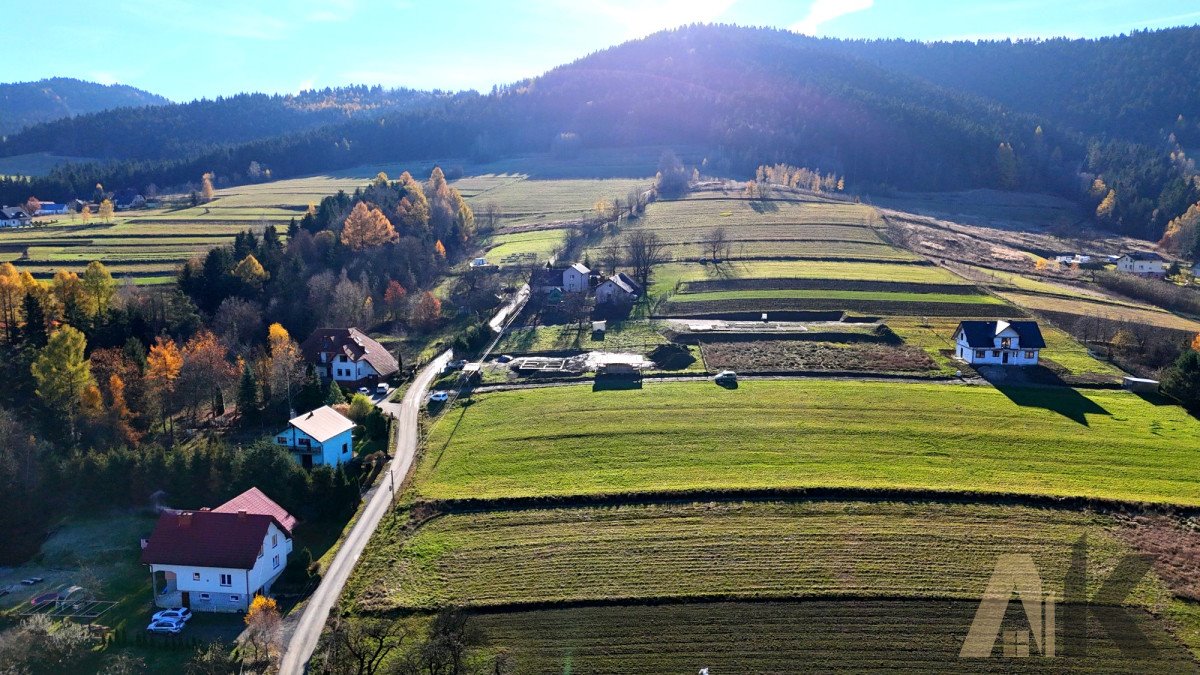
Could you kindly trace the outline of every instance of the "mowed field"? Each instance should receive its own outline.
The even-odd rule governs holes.
[[[1046,586],[1062,588],[1074,543],[1086,534],[1090,562],[1107,569],[1131,549],[1109,531],[1119,525],[1113,518],[1075,511],[972,504],[869,502],[708,502],[459,513],[439,516],[421,525],[413,535],[373,550],[356,575],[354,594],[360,610],[426,609],[449,605],[478,608],[625,600],[648,601],[674,598],[755,600],[823,597],[976,599],[982,596],[998,555],[1030,554]],[[1146,577],[1131,596],[1141,606],[1152,607],[1166,602],[1170,593],[1156,578]]]
[[[57,216],[48,226],[0,231],[0,260],[10,261],[40,278],[49,278],[59,267],[80,271],[92,260],[102,261],[116,277],[130,275],[138,284],[171,283],[180,264],[216,246],[229,243],[238,232],[247,229],[261,231],[268,223],[284,229],[291,218],[301,218],[307,206],[340,189],[351,191],[366,182],[367,178],[339,178],[320,176],[219,189],[213,202],[195,207],[143,209],[117,213],[111,223],[101,223],[95,213],[86,226],[77,215]]]
[[[705,382],[652,383],[639,390],[594,392],[579,386],[514,391],[478,395],[471,406],[454,410],[431,430],[427,450],[417,470],[416,495],[431,500],[484,500],[507,497],[605,495],[661,491],[690,492],[809,487],[891,489],[1086,497],[1195,506],[1200,504],[1200,466],[1195,452],[1200,423],[1175,406],[1155,404],[1122,391],[976,386],[864,381],[747,381],[730,391]]]

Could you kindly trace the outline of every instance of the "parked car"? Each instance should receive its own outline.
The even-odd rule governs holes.
[[[378,383],[376,387],[376,394],[382,396],[386,395],[389,391],[389,386],[385,383]]]
[[[185,623],[193,616],[189,609],[182,606],[178,608],[172,608],[160,611],[154,614],[152,618],[152,622],[156,621],[167,620]]]
[[[56,592],[50,592],[37,595],[30,599],[31,606],[39,606],[55,602],[57,602],[59,598],[59,594]]]
[[[499,363],[503,364],[511,362],[513,359],[513,357],[509,355],[502,355],[496,358],[496,360]]]
[[[147,627],[147,631],[152,633],[169,634],[177,634],[181,632],[184,626],[184,622],[165,619],[152,621]]]
[[[447,369],[452,370],[459,370],[463,369],[468,362],[464,358],[459,360],[451,361],[447,364]]]
[[[735,371],[729,370],[723,370],[714,377],[714,380],[720,382],[733,382],[737,380],[737,375]]]
[[[447,402],[449,397],[449,393],[444,391],[435,391],[430,394],[429,401],[431,403],[443,403]]]

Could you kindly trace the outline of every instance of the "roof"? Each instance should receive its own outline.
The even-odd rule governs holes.
[[[564,268],[546,268],[544,267],[533,270],[530,281],[530,286],[536,288],[558,287],[562,285]]]
[[[323,353],[333,356],[340,354],[347,356],[352,361],[366,360],[380,376],[386,377],[398,371],[399,364],[395,357],[378,342],[356,328],[325,328],[314,331],[301,345],[301,350],[305,359],[311,362],[320,362],[319,356]]]
[[[573,269],[581,274],[588,275],[592,272],[589,268],[581,263],[573,263],[570,267],[570,269]]]
[[[319,442],[323,442],[354,428],[354,422],[345,417],[329,406],[324,406],[315,410],[298,416],[290,420],[289,424],[298,429]]]
[[[630,277],[623,273],[618,273],[607,280],[615,285],[622,290],[629,294],[636,294],[640,292],[640,285]]]
[[[1036,321],[961,321],[955,333],[956,339],[960,332],[965,335],[968,346],[972,348],[993,348],[995,337],[1011,327],[1017,334],[1021,348],[1038,349],[1046,347],[1045,342],[1038,325]]]
[[[141,554],[141,562],[145,564],[167,564],[240,569],[250,569],[254,566],[273,518],[269,515],[245,513],[228,513],[203,511],[165,511],[161,514],[153,532]]]
[[[1144,251],[1132,251],[1124,254],[1122,257],[1128,257],[1134,261],[1161,262],[1165,262],[1164,258],[1156,253]]]
[[[21,207],[3,207],[0,211],[4,219],[8,220],[11,219],[26,219],[29,217]]]
[[[271,516],[279,527],[290,535],[296,524],[296,519],[284,509],[256,487],[253,487],[212,510],[216,513],[236,513],[243,510],[249,513]]]

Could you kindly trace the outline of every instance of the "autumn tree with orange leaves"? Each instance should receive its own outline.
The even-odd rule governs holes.
[[[392,224],[378,208],[369,207],[363,202],[359,202],[347,217],[341,235],[341,242],[352,250],[357,251],[378,246],[396,241],[398,236]]]

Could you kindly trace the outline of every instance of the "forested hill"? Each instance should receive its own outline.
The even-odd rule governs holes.
[[[238,144],[338,124],[357,117],[373,117],[417,108],[452,95],[406,89],[385,89],[381,87],[353,86],[340,88],[306,91],[296,95],[243,94],[155,108],[125,108],[68,118],[34,126],[10,137],[0,144],[0,157],[43,151],[61,155],[130,160],[163,160],[184,158],[212,150],[216,146]]]
[[[573,134],[583,146],[682,145],[704,149],[706,172],[746,177],[759,164],[783,162],[844,174],[851,190],[948,190],[983,187],[1051,192],[1075,198],[1096,209],[1105,228],[1158,240],[1169,221],[1200,199],[1200,191],[1166,132],[1154,135],[1161,113],[1132,114],[1138,106],[1168,108],[1197,94],[1192,90],[1159,104],[1153,91],[1174,85],[1173,75],[1147,75],[1151,83],[1136,87],[1138,57],[1125,56],[1104,71],[1117,82],[1087,76],[1051,97],[1052,73],[1074,57],[1045,59],[1046,73],[1036,74],[1036,58],[1015,82],[1031,81],[1042,94],[1005,93],[1003,84],[966,86],[972,67],[1006,69],[1006,62],[988,67],[987,54],[1014,61],[1032,44],[928,47],[935,56],[913,56],[924,46],[897,42],[844,42],[810,38],[786,31],[725,26],[690,26],[619,45],[486,95],[404,92],[399,101],[379,102],[388,92],[355,89],[361,100],[336,91],[325,102],[258,95],[135,111],[112,111],[35,127],[0,144],[0,156],[48,149],[65,155],[138,158],[102,166],[67,166],[29,184],[0,181],[0,201],[21,202],[32,193],[49,200],[90,193],[97,181],[111,188],[181,185],[208,171],[235,180],[253,160],[280,178],[380,161],[453,157],[492,158],[518,152],[546,151],[561,134]],[[1111,45],[1135,40],[1141,50],[1188,51],[1195,29],[1092,41],[1049,43],[1049,49],[1122,51]],[[1125,123],[1104,129],[1102,112],[1089,114],[1083,92],[1102,91],[1105,105],[1118,106],[1122,89],[1131,92]],[[982,56],[973,61],[959,58],[952,50],[977,48]],[[969,65],[917,66],[942,59]],[[1104,57],[1079,56],[1079,63],[1100,63]]]
[[[27,126],[71,116],[122,107],[161,105],[170,103],[169,99],[129,86],[116,84],[106,85],[69,78],[53,78],[30,82],[0,84],[0,135],[12,134]]]
[[[1195,82],[1200,69],[1200,27],[1185,27],[1091,40],[1057,39],[1042,41],[1015,41],[924,43],[897,40],[877,41],[825,41],[830,48],[857,56],[886,68],[998,102],[1013,110],[1041,115],[1091,135],[1157,143],[1173,132],[1184,147],[1200,148],[1200,89]]]

